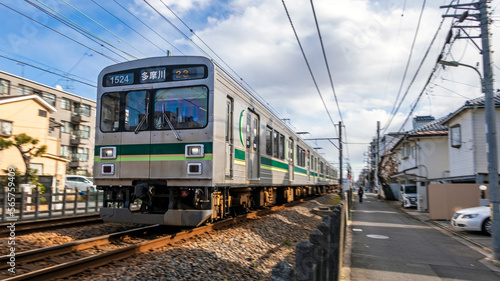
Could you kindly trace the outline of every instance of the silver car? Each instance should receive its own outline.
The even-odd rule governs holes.
[[[457,211],[454,215],[451,220],[451,224],[464,230],[479,231],[491,235],[492,233],[492,229],[491,210],[489,206],[479,206],[481,207],[476,207],[464,209]]]
[[[84,176],[74,175],[66,175],[65,178],[65,185],[66,189],[77,190],[80,194],[84,194],[87,190],[89,188],[91,192],[95,192],[96,188],[92,181],[88,178]]]

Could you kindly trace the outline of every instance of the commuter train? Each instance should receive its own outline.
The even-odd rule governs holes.
[[[338,184],[337,171],[323,158],[294,133],[289,127],[220,67],[208,58],[191,56],[169,56],[135,60],[106,67],[99,75],[98,85],[94,177],[98,189],[103,190],[104,202],[100,212],[103,221],[191,226],[279,203],[289,202],[301,197],[330,190]],[[133,202],[139,203],[140,208],[131,208]]]

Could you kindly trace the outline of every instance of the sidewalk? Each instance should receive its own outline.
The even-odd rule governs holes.
[[[377,199],[376,195],[367,193],[362,203],[357,202],[358,197],[354,196],[356,201],[353,206],[349,230],[351,234],[351,252],[345,257],[350,256],[350,280],[356,281],[363,280],[500,280],[500,268],[491,262],[491,255],[481,248],[462,239],[452,236],[432,222],[424,215],[413,210],[406,212],[399,209],[393,202]]]

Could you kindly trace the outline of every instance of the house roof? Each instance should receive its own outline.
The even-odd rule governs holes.
[[[407,131],[404,137],[401,137],[395,145],[390,149],[393,150],[401,144],[405,140],[409,137],[415,137],[438,136],[444,136],[448,135],[448,127],[442,124],[443,120],[447,118],[450,115],[447,115],[424,125],[415,129]]]
[[[0,105],[5,104],[22,101],[33,99],[44,107],[51,113],[53,113],[57,111],[57,110],[43,99],[37,95],[23,95],[19,96],[10,96],[0,97]]]
[[[481,97],[476,98],[466,101],[463,106],[448,115],[448,117],[444,119],[441,123],[445,125],[451,121],[454,118],[466,110],[478,107],[484,107],[485,105],[485,96],[481,96]],[[500,107],[500,94],[495,94],[494,97],[494,101],[495,107]]]
[[[435,120],[415,129],[411,130],[406,133],[407,136],[418,136],[443,135],[447,135],[448,133],[448,127],[444,125],[440,124],[450,115],[448,115]]]

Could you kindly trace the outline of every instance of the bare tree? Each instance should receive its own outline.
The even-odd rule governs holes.
[[[7,139],[3,137],[0,137],[0,148],[4,149],[9,148],[12,146],[16,147],[19,151],[22,157],[23,161],[25,165],[25,174],[23,178],[23,183],[29,183],[29,171],[30,163],[33,158],[38,157],[47,152],[47,145],[38,146],[39,140],[28,135],[23,133],[13,136],[13,140]]]

